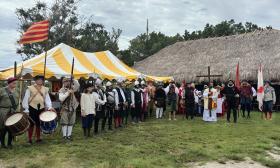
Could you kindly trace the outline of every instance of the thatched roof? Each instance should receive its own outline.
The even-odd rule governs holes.
[[[240,67],[240,78],[255,81],[257,80],[257,72],[260,62],[263,66],[264,70],[264,79],[269,80],[273,80],[280,81],[280,30],[264,30],[245,34],[223,37],[195,40],[182,42],[178,42],[163,49],[146,59],[139,62],[134,66],[137,70],[147,74],[162,76],[173,76],[175,80],[180,81],[184,79],[188,81],[197,81],[195,82],[207,81],[207,78],[197,78],[196,75],[203,75],[207,74],[207,66],[211,66],[211,74],[221,74],[224,76],[219,79],[215,78],[213,79],[225,81],[229,79],[235,79],[236,66],[239,61]]]

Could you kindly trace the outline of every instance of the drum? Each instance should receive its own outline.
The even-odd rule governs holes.
[[[5,126],[6,126],[13,136],[17,136],[23,134],[25,132],[26,132],[30,125],[30,123],[28,119],[28,117],[25,113],[17,112],[12,114],[7,118],[5,122]]]
[[[41,131],[45,134],[52,134],[55,130],[57,126],[57,114],[55,112],[51,111],[44,111],[46,112],[42,112],[39,117],[40,119],[40,123]]]

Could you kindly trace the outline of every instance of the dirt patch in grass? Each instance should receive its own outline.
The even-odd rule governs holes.
[[[264,166],[257,162],[250,160],[252,159],[247,159],[247,160],[240,162],[232,161],[228,161],[224,163],[214,162],[209,162],[205,164],[201,165],[203,164],[197,164],[190,167],[195,168],[266,168],[268,167]]]
[[[268,157],[266,158],[271,159],[276,161],[280,161],[280,148],[275,146],[269,151],[267,151],[267,152]]]

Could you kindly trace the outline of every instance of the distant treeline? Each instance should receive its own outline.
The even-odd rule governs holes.
[[[190,32],[187,29],[183,35],[177,34],[173,36],[168,36],[160,32],[142,33],[131,40],[128,49],[124,50],[120,50],[118,45],[119,37],[121,36],[122,30],[113,28],[109,31],[105,29],[104,25],[94,22],[94,17],[88,17],[80,16],[77,12],[78,4],[79,0],[57,0],[52,4],[48,6],[48,5],[39,1],[35,1],[35,5],[29,9],[20,8],[16,10],[16,14],[20,22],[19,31],[21,34],[29,27],[31,23],[49,18],[50,20],[50,32],[48,44],[49,49],[61,43],[67,44],[75,48],[88,52],[94,52],[98,51],[109,50],[120,58],[124,62],[130,66],[133,66],[135,62],[146,58],[154,54],[165,47],[180,41],[193,40],[214,37],[226,36],[252,32],[256,30],[268,29],[272,29],[272,27],[268,26],[264,28],[250,22],[242,23],[235,23],[234,19],[227,21],[223,21],[215,25],[206,24],[203,30],[199,30]],[[24,52],[24,58],[27,59],[31,58],[43,52],[46,44],[42,43],[36,43],[36,44],[20,46],[17,51],[19,54]]]

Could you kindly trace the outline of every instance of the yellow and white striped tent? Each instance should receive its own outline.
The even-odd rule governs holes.
[[[139,78],[143,78],[147,80],[162,81],[170,81],[173,77],[157,77],[153,76],[145,75],[131,68],[125,64],[109,51],[95,52],[96,53],[83,52],[62,43],[47,52],[46,78],[50,78],[54,77],[58,79],[65,76],[69,77],[71,73],[71,69],[72,59],[74,58],[75,62],[74,67],[74,78],[78,79],[78,78],[82,77],[86,78],[93,77],[99,77],[103,79],[116,80],[123,79],[131,80]],[[43,75],[44,69],[44,63],[45,53],[43,53],[38,56],[23,62],[23,64],[17,67],[17,75],[21,74],[23,76],[35,76],[39,74]],[[12,67],[0,71],[0,79],[4,80],[14,75],[14,68]]]

